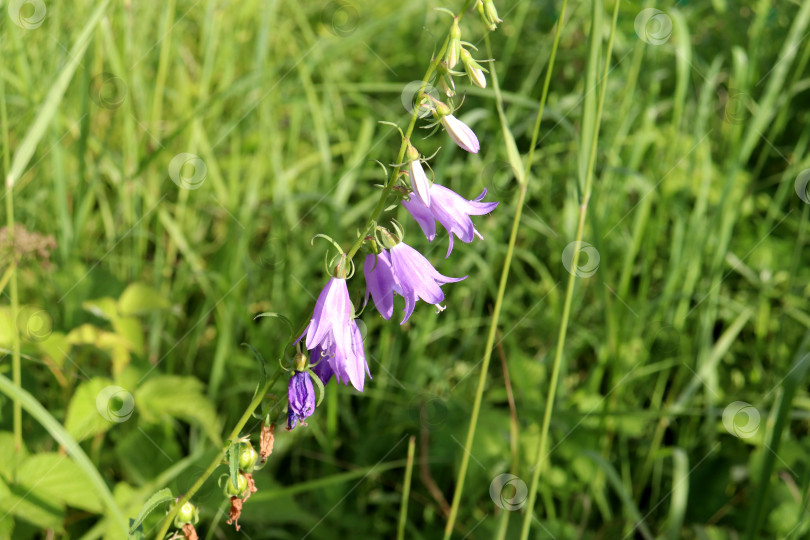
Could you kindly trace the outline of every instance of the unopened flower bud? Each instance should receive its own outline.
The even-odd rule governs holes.
[[[442,62],[438,69],[437,83],[442,92],[448,97],[453,97],[455,94],[455,84],[451,74],[450,73],[444,62]]]
[[[259,456],[250,443],[242,444],[241,450],[239,454],[238,461],[239,468],[246,473],[252,473]]]
[[[408,170],[412,191],[418,196],[425,206],[430,207],[430,182],[426,175],[419,159],[420,155],[416,148],[409,144],[407,152],[408,159],[410,160]]]
[[[181,528],[186,524],[196,524],[199,520],[198,510],[195,505],[190,502],[185,502],[178,510],[174,522],[175,527]]]
[[[443,117],[451,114],[451,111],[448,105],[440,101],[434,100],[434,107],[435,115],[439,117]]]
[[[475,61],[467,50],[462,48],[461,51],[461,60],[470,79],[473,83],[481,88],[486,88],[486,79],[484,75],[483,70],[479,64]]]
[[[497,27],[498,22],[499,23],[503,21],[498,17],[498,13],[493,1],[494,0],[479,0],[476,4],[476,8],[479,13],[484,24],[490,31],[494,31]]]
[[[480,144],[474,132],[465,124],[451,114],[447,114],[438,118],[451,138],[459,147],[468,152],[477,154],[480,149]]]
[[[225,485],[223,488],[223,494],[228,497],[236,497],[243,498],[248,489],[248,482],[243,474],[238,474],[237,479],[237,486],[234,486],[232,481],[229,476],[225,478]]]
[[[458,21],[458,17],[455,17],[450,32],[450,40],[445,58],[445,62],[449,69],[453,69],[458,62],[461,48],[461,33]]]

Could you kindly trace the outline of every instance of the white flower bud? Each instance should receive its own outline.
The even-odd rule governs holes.
[[[451,114],[440,117],[440,121],[451,138],[459,147],[468,152],[477,154],[480,149],[480,144],[474,132],[465,124],[456,118]]]

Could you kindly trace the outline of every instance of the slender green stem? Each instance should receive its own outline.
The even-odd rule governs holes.
[[[282,374],[283,370],[279,368],[273,377],[266,382],[263,388],[258,391],[229,435],[226,443],[217,454],[206,469],[166,516],[161,524],[159,531],[155,538],[160,539],[165,536],[177,512],[182,505],[189,501],[196,492],[201,488],[204,483],[222,463],[231,441],[234,441],[239,435],[244,426],[250,418],[253,412],[259,405],[271,387],[275,384]]]
[[[404,159],[409,139],[412,134],[419,116],[420,108],[415,106],[412,113],[397,156],[396,163],[388,179],[375,208],[365,226],[362,233],[352,245],[347,254],[347,259],[351,260],[364,243],[366,238],[372,231],[386,205],[386,200],[394,187],[401,171],[401,165]],[[418,94],[423,93],[429,81],[442,59],[447,49],[450,40],[449,32],[439,52],[433,57],[423,78]],[[473,0],[466,0],[464,6],[457,16],[460,21],[471,4]]]
[[[415,437],[411,436],[409,440],[407,460],[399,518],[397,540],[403,540],[405,537],[405,526],[407,519],[407,514],[412,475],[414,461],[415,447]]]
[[[4,170],[6,177],[5,185],[6,189],[7,245],[8,256],[6,260],[10,261],[10,282],[11,312],[13,324],[12,341],[12,376],[14,385],[21,390],[21,370],[19,312],[19,295],[16,265],[17,255],[15,235],[14,201],[13,197],[14,183],[13,178],[10,174],[8,121],[5,94],[4,80],[0,76],[0,118],[4,127],[3,131],[4,159]],[[13,400],[13,424],[14,446],[15,451],[19,452],[22,447],[22,409],[19,398],[15,396]]]
[[[576,281],[576,272],[571,271],[569,276],[561,322],[543,418],[540,437],[528,496],[528,500],[520,539],[527,540],[534,515],[534,507],[540,475],[547,461],[547,448],[550,423],[554,405],[560,370]],[[611,54],[617,21],[619,2],[615,2],[611,30],[604,63],[604,72],[602,77],[599,98],[592,135],[582,199],[580,204],[576,235],[576,245],[580,245],[583,237],[585,221],[592,189],[598,139],[610,65]],[[591,30],[593,39],[597,39],[601,28],[595,15]],[[580,250],[574,251],[571,268],[577,268]],[[594,0],[594,13],[600,8]]]
[[[533,131],[531,143],[525,164],[525,169],[520,188],[508,246],[499,284],[495,305],[493,310],[480,374],[467,435],[456,487],[444,536],[445,540],[450,539],[458,512],[471,450],[474,439],[490,361],[501,312],[522,214],[534,152],[539,135],[540,126],[548,93],[549,87],[567,4],[567,0],[564,0],[557,25],[545,80]],[[496,103],[500,114],[503,115],[502,105],[496,72],[493,66],[491,70],[491,77],[496,96]]]

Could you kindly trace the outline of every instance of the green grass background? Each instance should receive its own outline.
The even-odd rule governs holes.
[[[382,164],[394,161],[400,137],[380,120],[405,123],[402,89],[421,77],[450,22],[433,1],[340,4],[321,2],[169,0],[163,3],[112,1],[91,33],[87,49],[76,58],[68,53],[98,4],[49,2],[42,26],[25,30],[12,23],[5,1],[0,14],[0,68],[7,114],[2,127],[5,174],[38,115],[45,114],[42,136],[17,178],[13,202],[16,227],[55,238],[50,267],[29,258],[16,270],[23,313],[16,326],[46,322],[45,340],[22,338],[22,386],[76,437],[127,517],[133,517],[150,494],[167,485],[178,496],[190,487],[249,402],[260,372],[245,342],[260,350],[272,370],[290,335],[282,321],[252,318],[262,311],[279,311],[298,324],[306,319],[324,282],[324,243],[310,239],[323,232],[347,247],[377,202]],[[656,3],[672,23],[672,35],[658,45],[643,42],[633,26],[638,14],[653,3],[620,3],[584,239],[599,253],[598,269],[577,282],[550,434],[550,463],[540,480],[531,538],[803,538],[809,532],[808,408],[803,342],[808,326],[807,194],[796,188],[810,164],[808,3],[786,0]],[[569,3],[536,152],[474,446],[463,447],[519,187],[511,172],[491,84],[485,91],[456,81],[465,100],[459,116],[479,134],[482,151],[471,156],[454,147],[445,134],[416,142],[426,156],[443,147],[431,164],[437,181],[472,199],[486,187],[499,209],[475,221],[485,240],[461,245],[445,261],[446,234],[430,245],[404,211],[398,214],[408,237],[446,275],[470,277],[446,288],[446,312],[421,304],[406,326],[365,310],[366,352],[372,376],[363,394],[332,384],[308,427],[277,433],[275,449],[239,522],[247,538],[393,538],[401,506],[409,435],[416,438],[405,538],[440,538],[463,452],[471,455],[455,538],[492,538],[508,518],[507,538],[516,537],[526,508],[506,512],[489,494],[493,478],[508,472],[530,485],[567,282],[563,251],[575,237],[579,205],[578,174],[588,149],[580,147],[584,97],[598,92],[585,84],[592,3]],[[0,537],[35,538],[46,528],[63,538],[117,538],[107,512],[78,473],[58,483],[44,463],[15,469],[12,445],[12,398],[0,394]],[[528,149],[561,1],[496,1],[504,23],[490,37],[508,125],[523,157]],[[200,538],[235,538],[215,473],[197,496]],[[92,428],[97,391],[112,383],[135,395],[135,411],[127,421]],[[169,162],[180,152],[200,155],[207,172],[198,190],[181,189],[169,178]],[[723,410],[738,400],[758,410],[761,420],[749,436],[735,436],[722,425]],[[59,455],[59,445],[37,419],[25,412],[22,425],[27,454]],[[10,378],[14,320],[8,283],[3,288],[0,374]],[[78,65],[51,110],[42,105],[71,57]],[[472,13],[462,21],[463,37],[485,51],[481,21]],[[134,309],[115,302],[133,282],[150,287]],[[349,287],[357,306],[365,290],[359,272]],[[614,2],[607,1],[600,35],[607,39]],[[64,490],[89,491],[84,503],[64,498]],[[143,524],[153,532],[165,505]],[[81,339],[73,332],[84,324],[97,330]],[[5,250],[0,275],[6,272],[13,257]],[[243,433],[257,433],[259,420],[251,419]]]

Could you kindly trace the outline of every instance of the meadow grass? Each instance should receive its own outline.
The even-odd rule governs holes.
[[[483,150],[473,157],[455,148],[445,135],[418,141],[436,173],[436,180],[471,198],[484,188],[501,206],[475,223],[486,240],[457,245],[445,261],[446,235],[429,244],[402,212],[408,240],[446,275],[470,277],[445,289],[447,309],[439,314],[423,304],[405,326],[364,311],[366,352],[372,376],[363,395],[333,382],[307,428],[276,432],[275,450],[256,478],[257,492],[245,504],[240,524],[249,538],[442,538],[528,538],[802,538],[810,532],[807,364],[807,230],[810,172],[808,114],[810,2],[761,0],[748,5],[717,0],[663,5],[631,2],[569,2],[558,26],[563,1],[497,3],[504,22],[487,38],[473,10],[461,22],[491,72],[486,90],[457,82],[465,98],[460,117],[477,131]],[[254,315],[278,311],[300,327],[325,281],[323,232],[349,248],[378,202],[382,163],[395,163],[401,140],[385,120],[407,126],[405,85],[422,78],[433,52],[441,48],[449,21],[436,2],[370,3],[169,0],[160,2],[47,2],[42,26],[26,29],[14,23],[4,2],[0,16],[0,86],[3,174],[14,182],[4,193],[2,224],[56,240],[49,264],[34,252],[20,261],[3,245],[0,287],[0,538],[35,538],[43,529],[70,538],[117,538],[151,495],[168,486],[175,497],[188,492],[233,434],[257,434],[260,420],[245,413],[262,373],[246,342],[262,354],[270,378],[291,337],[283,321]],[[201,539],[240,537],[226,521],[229,505],[217,483],[223,465],[195,493]],[[97,396],[112,384],[134,396],[132,415],[98,422]],[[192,153],[203,180],[187,189],[171,181],[171,160]],[[155,535],[167,503],[143,521],[144,533]],[[349,283],[356,306],[365,294],[359,278]],[[283,412],[284,389],[272,390]]]

